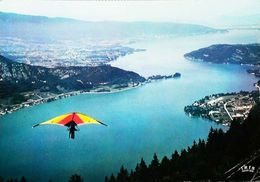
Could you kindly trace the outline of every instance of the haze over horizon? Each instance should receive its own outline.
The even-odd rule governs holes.
[[[63,17],[77,19],[87,21],[145,21],[168,22],[198,24],[215,27],[229,27],[241,25],[260,25],[260,1],[256,0],[232,0],[228,1],[222,0],[218,1],[208,0],[185,0],[163,1],[85,1],[56,1],[48,0],[50,1],[38,0],[31,1],[17,0],[4,0],[0,2],[0,11],[5,12],[53,17]]]

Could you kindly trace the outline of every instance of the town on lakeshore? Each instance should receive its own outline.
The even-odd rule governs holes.
[[[259,99],[260,88],[259,91],[248,92],[242,91],[238,93],[227,93],[215,94],[207,96],[200,100],[196,101],[191,105],[185,106],[184,111],[190,116],[200,117],[211,120],[224,125],[230,126],[232,121],[237,121],[243,122],[247,118],[249,113],[251,109],[256,103]],[[257,84],[255,85],[259,88]]]
[[[106,86],[104,83],[104,86],[91,89],[92,90],[81,90],[75,91],[56,94],[57,93],[48,92],[32,91],[28,92],[20,93],[19,97],[21,97],[21,100],[16,99],[16,102],[5,104],[4,99],[3,101],[0,105],[0,115],[4,115],[26,107],[32,106],[43,103],[55,101],[56,100],[65,98],[81,94],[94,93],[111,93],[128,89],[134,88],[142,84],[143,83],[136,83],[131,83],[121,84],[110,86]]]

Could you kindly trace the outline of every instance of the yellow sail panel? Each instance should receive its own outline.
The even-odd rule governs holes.
[[[54,118],[50,120],[46,121],[42,123],[40,123],[40,125],[49,124],[61,124],[61,121],[65,119],[66,118],[72,114],[63,114],[65,115],[61,115]]]
[[[77,114],[83,122],[82,124],[102,124],[100,122],[93,118],[89,116],[79,113],[77,113]]]

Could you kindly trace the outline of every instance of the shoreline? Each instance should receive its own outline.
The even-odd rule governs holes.
[[[253,107],[259,100],[259,92],[256,90],[254,90],[249,92],[245,91],[236,92],[228,93],[221,93],[209,95],[199,100],[195,101],[190,105],[186,105],[184,108],[184,112],[190,117],[198,117],[204,119],[206,119],[225,126],[230,126],[234,119],[241,123],[247,118],[250,111]]]
[[[19,104],[16,104],[11,106],[10,105],[11,109],[7,109],[7,107],[4,112],[0,112],[0,117],[5,115],[10,114],[21,109],[34,106],[41,104],[42,104],[55,101],[58,100],[63,99],[74,96],[86,94],[112,94],[126,91],[141,87],[142,86],[148,83],[151,83],[148,81],[144,81],[146,82],[142,82],[136,83],[136,85],[129,86],[129,84],[127,87],[121,88],[116,89],[111,87],[110,86],[109,91],[98,91],[101,89],[101,90],[105,88],[100,87],[89,91],[85,91],[79,90],[81,91],[75,91],[59,94],[52,96],[35,100],[23,102]]]
[[[127,91],[129,90],[138,88],[147,84],[150,83],[158,81],[166,80],[171,79],[176,79],[180,78],[181,73],[177,73],[180,75],[177,77],[173,75],[168,76],[164,75],[160,75],[159,74],[160,78],[155,77],[157,76],[152,76],[147,79],[143,82],[133,83],[127,83],[127,86],[115,87],[116,85],[107,86],[100,87],[93,89],[91,89],[88,91],[81,90],[58,94],[52,96],[36,99],[30,100],[32,101],[27,101],[9,106],[7,106],[11,108],[6,108],[1,111],[0,109],[0,117],[6,115],[6,114],[10,114],[18,110],[25,108],[30,107],[41,104],[51,102],[69,97],[78,95],[83,94],[112,94]]]

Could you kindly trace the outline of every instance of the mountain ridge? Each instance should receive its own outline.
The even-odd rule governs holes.
[[[39,18],[43,20],[56,20],[71,21],[75,21],[89,23],[123,23],[127,24],[134,23],[145,23],[150,24],[148,23],[165,24],[173,24],[188,25],[192,25],[216,29],[205,25],[190,23],[180,23],[167,21],[163,22],[159,21],[121,21],[115,21],[111,20],[97,21],[83,20],[74,18],[64,17],[55,16],[55,17],[50,16],[36,15],[24,14],[9,12],[0,11],[0,19],[5,21],[8,20],[13,17],[12,21],[13,20],[16,20],[16,18],[20,19],[21,18],[29,20],[35,19]]]
[[[260,65],[260,44],[256,43],[252,44],[215,44],[208,47],[202,48],[185,54],[184,57],[188,59],[195,60],[199,60],[207,62],[217,63],[220,64],[224,63],[241,64],[247,64],[256,65],[254,66]]]
[[[2,84],[17,88],[16,92],[21,92],[39,89],[43,91],[59,92],[80,90],[89,89],[100,86],[105,85],[124,84],[131,83],[137,83],[145,81],[145,79],[136,73],[130,71],[126,71],[109,65],[106,65],[94,67],[81,67],[77,66],[71,67],[63,67],[49,68],[38,66],[33,66],[22,63],[15,62],[8,59],[0,55],[0,79]],[[3,88],[2,92],[7,92],[9,91]]]
[[[79,20],[69,18],[36,16],[16,14],[12,13],[8,13],[0,12],[0,22],[5,29],[1,30],[2,36],[8,36],[29,39],[27,38],[40,39],[76,39],[84,37],[99,38],[99,39],[124,38],[136,38],[153,36],[158,35],[190,35],[206,33],[213,33],[223,31],[223,29],[216,29],[202,25],[190,24],[177,23],[161,22],[123,22],[111,21],[95,22]]]

